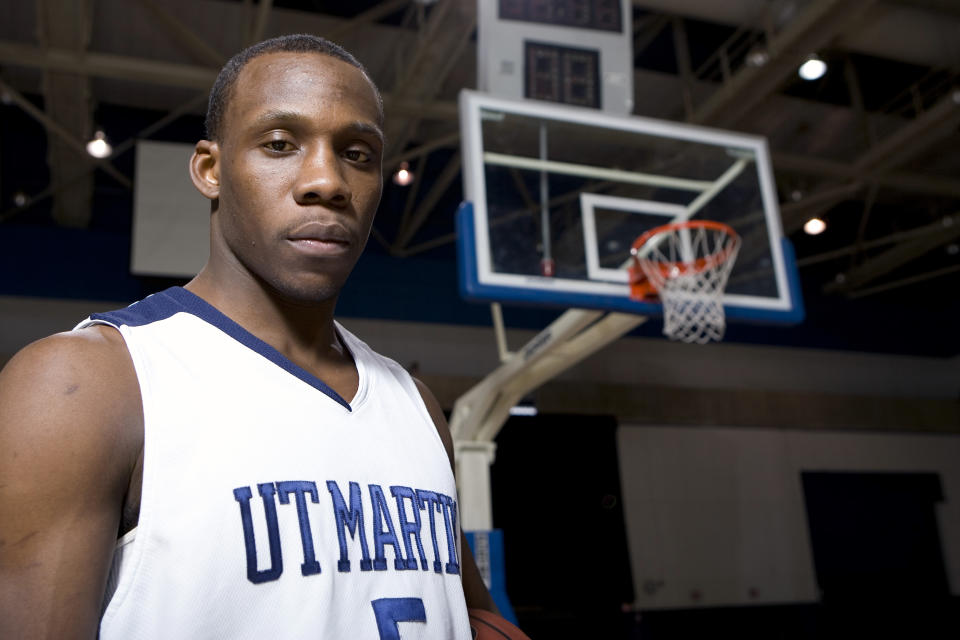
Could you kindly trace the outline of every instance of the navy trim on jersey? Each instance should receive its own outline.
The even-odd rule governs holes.
[[[140,326],[163,320],[183,310],[182,305],[167,295],[167,291],[154,294],[123,309],[100,313],[91,314],[90,319],[108,323],[112,325]]]
[[[172,287],[161,292],[156,293],[124,309],[104,313],[92,314],[90,319],[116,325],[141,326],[168,318],[178,312],[187,312],[214,326],[242,344],[266,358],[284,370],[323,393],[351,412],[351,405],[324,382],[294,363],[273,347],[255,336],[200,297],[181,287]]]

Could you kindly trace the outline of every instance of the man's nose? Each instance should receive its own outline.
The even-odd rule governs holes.
[[[343,174],[343,168],[338,155],[334,149],[325,145],[307,154],[300,169],[294,195],[296,201],[301,204],[326,204],[331,206],[342,207],[349,203],[352,195],[350,187]]]

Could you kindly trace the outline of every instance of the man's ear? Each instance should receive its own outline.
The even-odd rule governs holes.
[[[195,149],[190,161],[190,175],[194,185],[205,197],[211,200],[216,200],[219,196],[220,185],[219,172],[219,147],[216,142],[202,140],[196,143]]]

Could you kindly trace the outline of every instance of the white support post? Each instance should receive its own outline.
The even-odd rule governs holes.
[[[515,378],[501,388],[496,396],[487,401],[488,409],[484,418],[476,427],[475,440],[492,442],[508,417],[510,408],[522,397],[646,321],[647,317],[621,313],[610,313],[577,334],[562,342],[556,343],[550,351],[541,358],[525,367]]]
[[[509,355],[505,362],[456,401],[450,425],[455,442],[455,452],[462,525],[465,530],[492,530],[492,514],[489,465],[494,461],[495,444],[493,440],[509,416],[509,410],[526,394],[644,322],[645,317],[628,314],[570,309],[536,336],[522,349]]]
[[[573,309],[564,313],[517,352],[507,361],[459,398],[455,403],[450,425],[452,434],[455,440],[475,440],[479,424],[486,416],[497,397],[507,386],[509,382],[517,378],[525,369],[544,356],[552,349],[571,338],[602,316],[603,312]]]
[[[495,302],[491,304],[491,312],[497,344],[499,359],[501,363],[507,362],[513,355],[508,348],[505,329],[503,321],[502,310],[500,303]]]
[[[489,469],[495,458],[496,444],[492,442],[458,441],[455,445],[456,469],[457,475],[462,529],[466,531],[491,530],[493,527]]]

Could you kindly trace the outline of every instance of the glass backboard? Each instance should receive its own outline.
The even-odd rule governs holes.
[[[793,253],[782,232],[769,154],[765,138],[640,117],[611,115],[593,110],[528,100],[510,100],[464,90],[460,96],[465,202],[458,214],[458,251],[462,293],[467,299],[615,310],[650,315],[660,314],[660,304],[630,300],[626,267],[632,242],[647,230],[673,221],[714,220],[732,226],[743,240],[723,298],[728,319],[792,323],[802,320],[803,310]]]

